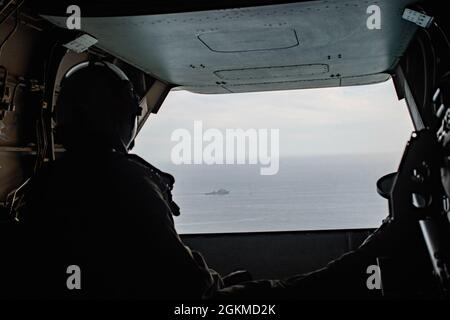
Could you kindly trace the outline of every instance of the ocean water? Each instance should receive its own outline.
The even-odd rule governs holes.
[[[376,181],[385,174],[396,171],[400,158],[398,154],[369,154],[365,155],[330,155],[280,159],[280,169],[277,175],[269,176],[261,176],[258,165],[187,165],[157,164],[162,170],[172,173],[175,177],[174,199],[181,208],[181,215],[175,218],[177,231],[182,234],[205,233],[310,230],[348,229],[357,228],[376,228],[388,214],[388,202],[376,193]],[[222,188],[230,191],[229,195],[206,195],[204,194]]]

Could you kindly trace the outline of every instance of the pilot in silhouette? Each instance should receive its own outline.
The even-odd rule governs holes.
[[[22,277],[22,285],[27,288],[16,294],[20,296],[91,298],[149,298],[156,299],[179,298],[199,298],[210,295],[224,284],[218,274],[208,268],[200,254],[193,252],[183,244],[175,230],[173,218],[180,211],[170,196],[174,181],[173,177],[157,169],[139,157],[127,153],[135,136],[137,117],[141,111],[139,101],[127,76],[116,66],[107,62],[85,62],[74,67],[65,74],[56,106],[57,136],[66,150],[61,158],[47,165],[32,179],[20,219],[28,238],[34,240],[22,245],[27,253],[27,261],[40,261],[31,278]],[[66,268],[71,265],[78,265],[81,271],[81,290],[66,290]]]

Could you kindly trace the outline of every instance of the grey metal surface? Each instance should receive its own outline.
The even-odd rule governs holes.
[[[82,29],[99,39],[98,46],[164,81],[178,85],[183,89],[203,93],[220,93],[326,87],[374,83],[387,80],[389,71],[393,68],[411,40],[417,26],[400,18],[406,5],[416,1],[410,0],[383,0],[373,1],[351,0],[345,1],[329,0],[245,8],[129,17],[86,17],[81,20]],[[367,8],[374,4],[380,7],[381,29],[368,29],[367,20],[372,13],[367,13]],[[66,25],[66,17],[46,16],[48,20],[62,27]]]

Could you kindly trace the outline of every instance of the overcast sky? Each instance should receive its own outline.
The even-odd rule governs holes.
[[[136,140],[136,146],[133,152],[156,164],[170,161],[171,150],[177,142],[171,141],[171,133],[178,128],[184,128],[192,132],[194,121],[199,120],[203,121],[204,129],[215,128],[225,132],[225,129],[279,129],[280,139],[280,158],[295,156],[305,156],[321,154],[364,153],[400,153],[413,129],[404,101],[398,101],[392,81],[374,85],[336,88],[312,89],[239,94],[202,95],[183,91],[171,91],[158,113],[150,117]]]

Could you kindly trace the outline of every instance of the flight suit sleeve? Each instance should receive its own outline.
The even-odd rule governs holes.
[[[206,263],[199,253],[193,252],[184,244],[176,231],[170,208],[156,184],[148,176],[142,175],[122,189],[125,198],[129,199],[127,206],[128,215],[132,222],[134,233],[134,244],[144,252],[136,252],[136,255],[144,254],[140,261],[135,261],[138,270],[136,270],[141,276],[136,280],[140,286],[148,288],[152,291],[142,294],[163,299],[192,299],[207,298],[212,295],[223,285],[220,276],[214,271],[208,268]],[[144,286],[142,282],[146,282],[149,284]]]

